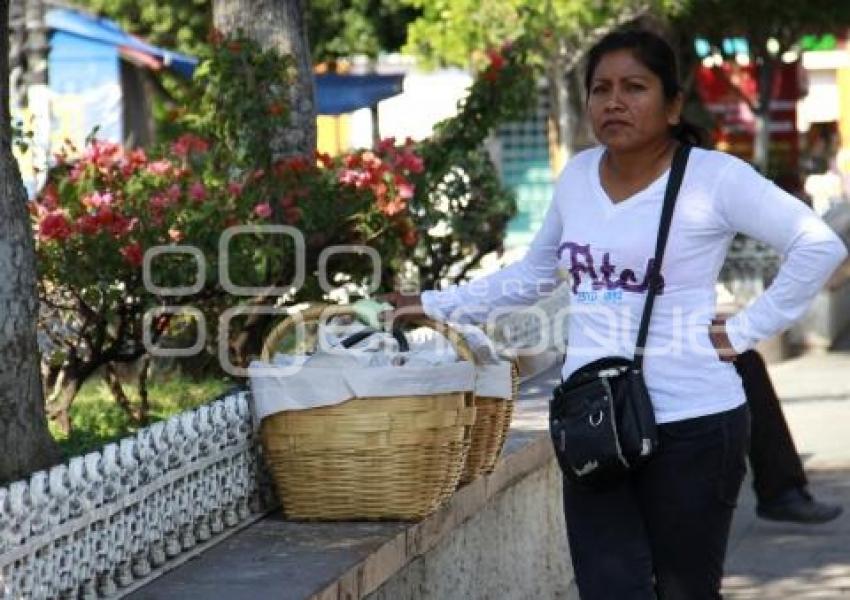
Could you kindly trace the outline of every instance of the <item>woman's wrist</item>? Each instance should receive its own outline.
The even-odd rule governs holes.
[[[728,362],[733,362],[738,354],[733,345],[729,337],[726,326],[726,316],[713,318],[709,330],[709,337],[721,361]]]

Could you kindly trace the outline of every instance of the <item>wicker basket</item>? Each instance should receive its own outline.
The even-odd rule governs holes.
[[[510,399],[481,396],[476,396],[475,401],[476,414],[474,426],[472,432],[472,440],[460,481],[460,485],[466,484],[482,474],[492,473],[502,449],[509,429],[515,401],[517,397],[519,376],[516,364],[512,364],[511,374],[512,384],[512,393]]]
[[[472,430],[472,440],[458,485],[466,484],[482,474],[488,474],[492,472],[500,454],[509,429],[515,401],[518,393],[519,376],[517,364],[513,361],[511,370],[512,390],[511,399],[479,396],[475,396],[475,423]],[[410,318],[405,321],[412,326],[430,326],[430,321],[426,318]]]
[[[264,418],[260,429],[265,455],[287,518],[299,520],[416,520],[430,514],[456,489],[470,444],[475,411],[472,393],[459,392],[422,396],[374,398],[356,398],[338,405],[278,413]],[[295,329],[297,321],[305,324],[307,344],[315,342],[319,319],[354,312],[344,307],[314,306],[281,322],[268,334],[263,350],[263,360],[270,360],[277,349]],[[472,354],[461,337],[445,325],[430,320],[429,325],[449,337],[461,359],[472,360]]]

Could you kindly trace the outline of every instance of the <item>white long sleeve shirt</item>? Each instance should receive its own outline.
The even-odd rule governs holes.
[[[784,258],[777,276],[761,296],[727,321],[727,332],[735,351],[742,352],[785,329],[802,316],[822,285],[848,254],[843,242],[810,208],[763,177],[743,161],[721,152],[693,149],[675,208],[662,266],[663,290],[655,299],[644,361],[644,374],[660,424],[733,409],[745,401],[742,383],[732,364],[721,361],[709,338],[709,325],[715,313],[715,284],[731,240],[738,231],[769,245]],[[487,276],[441,291],[423,292],[423,310],[436,319],[460,322],[483,322],[495,314],[530,304],[557,285],[559,268],[570,274],[571,303],[564,308],[568,345],[562,374],[565,379],[580,366],[605,355],[633,356],[647,289],[646,274],[654,253],[668,171],[644,189],[614,204],[601,186],[599,167],[604,148],[598,147],[577,154],[561,172],[547,216],[523,259]]]

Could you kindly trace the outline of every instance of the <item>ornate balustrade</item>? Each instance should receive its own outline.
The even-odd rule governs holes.
[[[201,547],[267,512],[275,503],[254,437],[247,392],[238,392],[140,430],[136,435],[83,456],[0,489],[0,598],[114,598]]]

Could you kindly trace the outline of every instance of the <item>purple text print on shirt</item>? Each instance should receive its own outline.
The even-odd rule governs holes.
[[[589,244],[583,245],[572,242],[564,242],[559,247],[557,253],[559,260],[567,249],[570,253],[570,272],[573,278],[572,292],[577,293],[583,272],[591,278],[593,290],[615,290],[619,289],[630,292],[639,293],[644,293],[648,290],[650,283],[650,276],[654,263],[654,258],[649,258],[643,280],[639,284],[633,269],[623,269],[615,279],[616,268],[610,261],[610,253],[605,252],[598,274],[595,267]],[[663,274],[659,276],[658,294],[663,294],[664,286]]]

